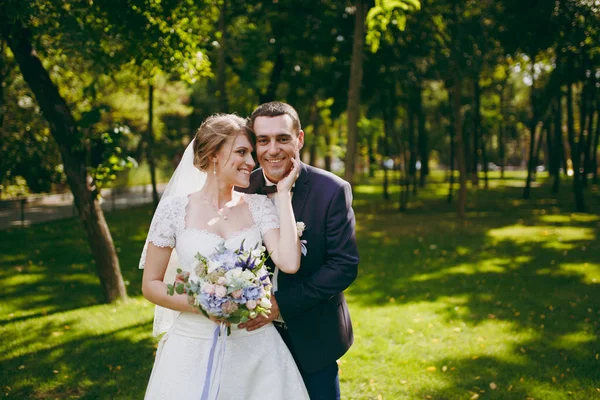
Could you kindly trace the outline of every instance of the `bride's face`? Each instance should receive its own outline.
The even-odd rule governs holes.
[[[250,182],[250,174],[254,168],[255,164],[252,154],[253,149],[251,143],[245,134],[241,133],[228,139],[223,145],[216,155],[217,161],[217,175],[222,183],[230,184],[234,186],[244,187],[248,187]]]

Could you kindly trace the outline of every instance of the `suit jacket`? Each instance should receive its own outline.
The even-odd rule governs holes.
[[[301,239],[306,240],[307,254],[302,257],[299,271],[295,274],[287,274],[279,271],[278,290],[275,295],[281,314],[287,325],[292,351],[302,371],[309,373],[315,372],[334,362],[346,352],[353,343],[353,332],[348,309],[343,292],[356,278],[359,260],[355,237],[355,219],[352,207],[352,192],[349,183],[329,172],[302,163],[300,174],[295,184],[292,204],[296,220],[304,222],[306,227]],[[239,190],[249,193],[261,193],[265,184],[262,168],[252,172],[249,188]]]

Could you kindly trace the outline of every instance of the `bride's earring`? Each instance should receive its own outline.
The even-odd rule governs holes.
[[[217,160],[214,160],[213,163],[214,167],[213,169],[213,173],[216,177],[217,170],[216,172],[216,168]]]

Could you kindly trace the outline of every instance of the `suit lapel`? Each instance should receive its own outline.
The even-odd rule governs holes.
[[[305,164],[301,162],[301,169],[300,174],[295,184],[292,201],[292,205],[296,221],[301,221],[304,208],[308,195],[310,188],[309,180],[308,171]]]

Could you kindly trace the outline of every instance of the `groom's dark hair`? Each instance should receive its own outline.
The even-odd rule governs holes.
[[[260,116],[273,117],[284,115],[288,115],[292,120],[292,124],[295,134],[298,135],[301,129],[301,125],[297,111],[289,104],[277,101],[274,101],[261,104],[253,111],[250,117],[250,126],[253,127],[255,119]]]

